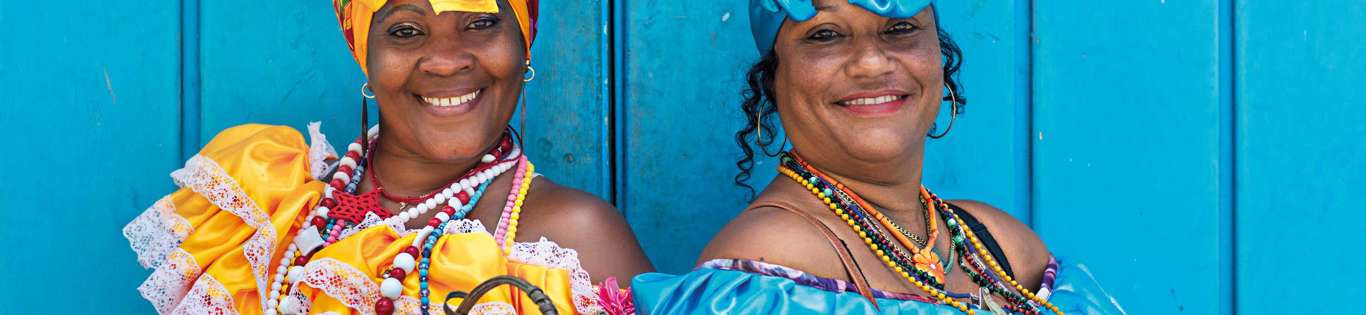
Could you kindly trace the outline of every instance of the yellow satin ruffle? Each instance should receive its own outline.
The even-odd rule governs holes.
[[[361,313],[346,305],[366,303],[358,308],[369,311],[376,300],[382,273],[390,266],[395,256],[412,243],[416,233],[400,237],[393,229],[385,226],[377,226],[359,232],[317,252],[306,269],[307,279],[300,283],[299,292],[313,302],[309,313],[336,312],[342,314]],[[559,313],[576,314],[569,270],[521,263],[508,260],[491,235],[484,230],[470,233],[446,235],[439,240],[432,251],[429,288],[433,313],[442,313],[441,304],[448,293],[455,291],[467,292],[483,281],[498,275],[511,275],[519,277],[542,288],[555,303]],[[509,287],[501,287],[482,296],[478,304],[509,306],[519,314],[540,314],[534,302]],[[418,298],[420,288],[418,271],[414,269],[404,280],[403,296],[396,305],[396,314],[412,314],[420,311]],[[364,274],[363,289],[353,285],[339,285],[338,279],[355,279]],[[452,308],[461,300],[451,300]]]
[[[245,124],[222,131],[182,168],[171,175],[181,188],[153,205],[123,230],[143,266],[155,271],[138,289],[160,313],[200,313],[215,308],[230,308],[241,314],[261,314],[281,257],[307,214],[319,200],[324,184],[311,176],[309,147],[300,133],[290,127]],[[484,280],[503,273],[521,277],[542,288],[564,313],[576,313],[569,269],[511,262],[487,232],[446,235],[435,247],[431,268],[432,303],[438,305],[451,290],[467,291]],[[327,276],[329,268],[343,272],[331,274],[333,279],[350,281],[314,286],[305,280],[294,293],[309,297],[312,313],[326,312],[357,313],[346,306],[345,292],[362,292],[372,287],[374,292],[365,303],[351,303],[365,313],[373,312],[373,298],[378,297],[380,271],[387,268],[396,254],[411,243],[413,235],[401,236],[386,225],[366,229],[319,251],[308,264],[310,275]],[[535,314],[535,304],[504,287],[484,297],[481,303],[510,305],[520,312]],[[417,270],[405,279],[404,297],[416,297],[419,288]],[[287,285],[282,294],[291,293]]]

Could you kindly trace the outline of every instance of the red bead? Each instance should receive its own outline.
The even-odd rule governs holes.
[[[344,187],[344,183],[339,179],[333,179],[330,183],[330,185],[334,188],[338,190],[342,190]]]
[[[406,274],[402,269],[396,268],[394,268],[389,270],[389,274],[391,278],[400,279],[400,280],[405,278]]]
[[[436,218],[433,218],[428,221],[428,225],[434,227],[438,226],[441,222],[440,220]]]
[[[461,204],[466,204],[470,201],[470,197],[465,191],[461,191],[455,196],[460,200]]]
[[[382,297],[376,302],[375,307],[375,313],[383,315],[389,315],[393,314],[394,310],[394,306],[393,301],[387,298]]]
[[[456,209],[448,205],[448,206],[443,207],[441,211],[449,215],[453,215]]]
[[[360,159],[360,155],[359,152],[353,151],[349,151],[346,153],[346,157],[349,157],[353,159],[354,160],[358,160]]]
[[[335,209],[338,203],[334,198],[325,198],[320,201],[321,205],[330,209]]]
[[[314,217],[311,222],[313,226],[321,228],[321,227],[325,227],[326,221],[326,220],[321,217]]]
[[[301,266],[306,265],[309,260],[310,257],[307,255],[302,255],[295,258],[294,265],[299,266]]]
[[[342,173],[350,175],[353,171],[353,170],[354,169],[349,166],[340,166],[337,171],[338,173]]]
[[[413,246],[409,246],[403,250],[404,253],[408,253],[410,255],[415,258],[419,257],[418,254],[419,253],[418,248]]]

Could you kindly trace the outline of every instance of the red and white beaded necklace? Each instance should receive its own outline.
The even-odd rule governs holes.
[[[290,283],[298,282],[304,278],[304,266],[319,249],[337,242],[342,236],[343,229],[349,225],[359,224],[367,215],[374,214],[383,220],[377,225],[401,226],[433,209],[441,207],[441,211],[432,218],[425,227],[417,231],[418,236],[414,241],[414,247],[438,226],[443,223],[457,218],[455,209],[470,206],[476,194],[474,189],[516,166],[523,160],[520,148],[506,134],[491,151],[482,156],[480,163],[438,191],[426,195],[414,207],[391,214],[379,206],[378,199],[382,191],[376,190],[362,194],[347,193],[357,189],[359,181],[353,183],[352,179],[362,177],[366,167],[357,161],[368,157],[360,141],[373,141],[378,135],[378,126],[369,130],[367,139],[359,139],[348,146],[347,152],[340,160],[331,180],[323,191],[324,196],[306,218],[304,227],[298,232],[281,258],[271,286],[265,314],[269,315],[302,313],[303,302],[287,294],[286,279]],[[415,264],[416,253],[405,252],[396,256],[392,265],[407,272],[411,272]]]

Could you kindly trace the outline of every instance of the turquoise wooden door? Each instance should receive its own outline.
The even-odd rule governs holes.
[[[1360,233],[1366,196],[1366,93],[1356,86],[1366,80],[1365,2],[1344,0],[1285,3],[1245,1],[940,1],[943,24],[963,46],[966,62],[961,76],[971,103],[948,138],[929,142],[925,182],[945,196],[990,202],[1032,225],[1058,254],[1083,260],[1131,314],[1273,314],[1292,302],[1302,313],[1326,311],[1363,292],[1362,256],[1346,245],[1366,241]],[[10,142],[1,153],[0,227],[0,314],[152,312],[134,289],[146,276],[120,234],[122,226],[172,187],[167,174],[222,128],[250,121],[303,127],[308,121],[321,121],[334,142],[352,138],[358,123],[358,89],[363,79],[340,39],[328,1],[163,1],[81,3],[0,0],[0,121]],[[656,266],[666,272],[686,272],[710,236],[744,206],[746,192],[730,183],[739,153],[732,136],[744,121],[738,109],[743,71],[757,58],[749,40],[746,1],[547,1],[535,54],[538,79],[529,85],[527,150],[547,177],[613,201],[627,217]],[[763,186],[774,174],[772,161],[761,161],[752,184]]]

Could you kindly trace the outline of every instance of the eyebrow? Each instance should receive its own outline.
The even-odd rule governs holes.
[[[411,4],[403,4],[388,8],[380,14],[380,19],[377,21],[382,24],[389,16],[398,11],[410,11],[425,16],[427,11],[421,8]]]
[[[819,11],[838,11],[839,7],[838,6],[826,4],[827,5],[820,5],[816,6],[816,10]]]

